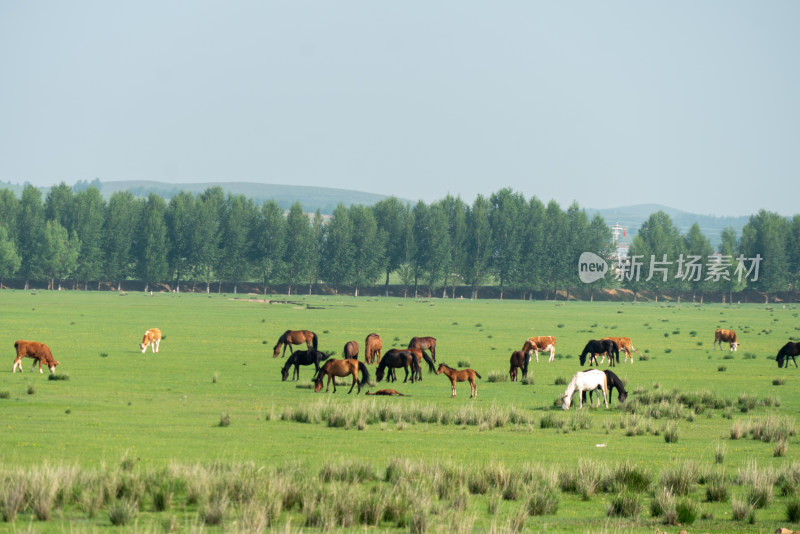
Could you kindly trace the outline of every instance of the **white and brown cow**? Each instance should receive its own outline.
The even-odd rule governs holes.
[[[722,342],[727,342],[730,346],[730,351],[736,351],[739,345],[736,332],[732,330],[722,329],[717,329],[715,333],[715,337],[714,346],[719,345],[720,351]]]
[[[162,336],[162,334],[160,330],[156,328],[151,328],[145,332],[142,342],[139,346],[143,354],[145,352],[149,344],[153,353],[157,353],[159,350],[159,346]]]
[[[522,351],[526,353],[529,357],[531,352],[535,353],[537,364],[539,360],[538,355],[539,350],[544,351],[549,350],[550,353],[549,362],[553,362],[554,358],[556,339],[554,336],[537,336],[527,339],[523,346]]]
[[[602,339],[611,340],[616,342],[619,348],[619,350],[625,352],[625,362],[630,358],[630,363],[634,363],[633,362],[632,352],[637,352],[635,348],[632,345],[631,338],[627,337],[606,337]],[[605,353],[601,359],[601,364],[605,357]]]
[[[38,361],[40,374],[43,374],[42,367],[43,362],[50,370],[51,374],[55,374],[55,367],[61,364],[55,360],[48,346],[40,342],[19,340],[14,343],[16,351],[16,356],[12,370],[12,373],[16,372],[17,367],[22,373],[22,366],[21,361],[23,357],[29,357],[35,360],[31,370],[32,373]]]

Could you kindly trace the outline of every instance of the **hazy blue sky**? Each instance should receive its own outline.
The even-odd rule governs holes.
[[[567,2],[373,1],[167,1],[60,1],[0,2],[0,180],[41,185],[81,180],[240,181],[347,188],[431,202],[453,193],[468,202],[506,187],[541,200],[598,208],[653,202],[700,213],[745,215],[764,208],[787,215],[800,213],[800,1],[573,1]]]

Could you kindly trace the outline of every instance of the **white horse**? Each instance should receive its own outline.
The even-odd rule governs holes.
[[[592,391],[600,387],[602,388],[605,407],[608,408],[608,393],[607,376],[603,371],[595,369],[579,372],[574,375],[561,398],[562,402],[562,410],[569,410],[571,403],[573,394],[578,390],[579,407],[582,408],[582,397],[581,393],[584,391]],[[599,407],[599,397],[596,405]]]

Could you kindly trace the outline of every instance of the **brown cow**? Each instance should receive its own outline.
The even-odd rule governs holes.
[[[638,352],[632,345],[631,338],[627,337],[605,337],[604,340],[611,340],[616,342],[618,346],[619,350],[625,352],[625,362],[630,358],[630,363],[634,363],[633,362],[632,352]],[[605,357],[605,352],[601,358],[601,364]]]
[[[525,352],[529,357],[531,352],[535,353],[537,364],[538,362],[538,352],[541,351],[549,350],[550,352],[549,362],[553,362],[554,358],[556,339],[554,336],[538,336],[527,339],[521,351]]]
[[[139,345],[142,353],[145,353],[148,346],[151,346],[152,353],[157,353],[159,349],[160,342],[162,338],[162,333],[159,329],[155,328],[151,328],[146,331],[143,337],[142,343]]]
[[[728,342],[730,346],[730,351],[736,351],[739,345],[737,339],[737,335],[735,331],[724,329],[717,329],[715,332],[715,339],[714,343],[712,347],[719,345],[719,349],[721,350],[721,342]]]
[[[22,373],[22,369],[21,358],[26,357],[34,358],[34,364],[31,369],[32,373],[38,360],[40,374],[43,374],[42,367],[43,362],[50,370],[51,374],[55,374],[55,367],[61,364],[55,360],[48,346],[40,342],[19,340],[14,343],[16,351],[16,356],[12,370],[12,373],[16,372],[17,366]]]
[[[365,360],[367,364],[380,363],[382,347],[382,340],[377,333],[371,333],[366,337],[365,344]]]

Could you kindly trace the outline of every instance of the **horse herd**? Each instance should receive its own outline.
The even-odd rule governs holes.
[[[349,393],[358,385],[357,395],[369,381],[370,373],[364,362],[358,360],[359,346],[357,341],[349,341],[343,346],[342,359],[329,359],[334,354],[318,351],[318,337],[314,332],[306,330],[287,330],[279,338],[273,349],[273,358],[285,355],[286,347],[290,348],[290,355],[280,372],[282,380],[286,381],[293,366],[292,380],[299,379],[299,366],[304,365],[315,365],[315,372],[313,380],[315,393],[321,391],[325,377],[327,376],[326,393],[333,381],[333,392],[336,392],[336,377],[353,377]],[[468,381],[471,388],[471,398],[477,398],[477,386],[474,378],[482,378],[479,373],[471,369],[454,369],[441,362],[436,368],[436,337],[413,337],[405,349],[391,349],[382,355],[383,341],[377,333],[369,333],[365,340],[365,359],[368,364],[376,364],[376,381],[397,381],[396,369],[403,368],[405,372],[404,383],[422,380],[421,364],[424,360],[430,373],[445,374],[451,381],[452,396],[456,397],[456,382]],[[377,395],[403,395],[395,390],[383,389],[371,394]],[[306,350],[293,350],[292,345],[306,345]]]
[[[369,382],[370,374],[364,362],[358,360],[359,346],[357,341],[348,341],[344,346],[341,359],[331,359],[332,354],[318,350],[318,335],[310,330],[287,330],[281,335],[273,349],[273,358],[284,357],[287,347],[291,353],[281,371],[282,380],[286,381],[293,366],[292,380],[299,380],[299,367],[314,364],[314,392],[322,391],[323,379],[327,377],[326,393],[332,381],[336,393],[336,377],[354,377],[348,394],[358,385],[357,394]],[[424,360],[430,372],[446,375],[450,379],[452,396],[456,396],[456,382],[469,381],[472,398],[477,398],[476,378],[483,378],[474,369],[455,369],[443,363],[435,367],[436,355],[436,337],[413,337],[405,349],[391,349],[382,355],[383,343],[378,333],[369,333],[365,340],[365,359],[367,364],[377,364],[376,381],[397,381],[395,370],[402,367],[405,372],[404,383],[410,379],[411,383],[422,380],[421,364]],[[592,391],[601,390],[607,408],[610,389],[618,389],[618,401],[623,403],[628,395],[620,378],[609,370],[591,369],[575,373],[561,398],[563,410],[569,409],[573,394],[577,391],[581,393],[579,404],[581,408],[587,391],[591,402]],[[600,364],[608,357],[610,367],[619,362],[619,351],[624,352],[626,361],[633,363],[633,352],[637,352],[629,337],[607,337],[587,342],[579,357],[580,364],[598,364],[597,356],[601,357]],[[549,362],[554,362],[556,340],[555,336],[535,336],[527,339],[520,350],[511,353],[509,374],[512,381],[517,381],[520,370],[523,378],[527,377],[528,368],[532,355],[538,363],[538,351],[550,351]],[[22,357],[28,357],[35,360],[31,371],[38,365],[40,374],[44,364],[53,375],[59,363],[53,356],[48,346],[40,342],[19,340],[14,343],[16,354],[12,371],[22,370]],[[779,368],[789,366],[789,358],[798,367],[795,357],[800,355],[800,342],[789,341],[779,350],[776,359]],[[162,335],[160,329],[152,328],[146,331],[139,347],[143,354],[150,346],[153,353],[158,353]],[[721,349],[723,342],[728,343],[732,352],[740,347],[735,330],[716,329],[714,347]],[[392,389],[381,389],[369,395],[403,395]],[[292,346],[306,344],[306,350],[294,350]]]
[[[357,394],[370,380],[369,370],[363,362],[358,361],[359,346],[357,341],[347,341],[342,351],[342,359],[330,359],[333,353],[327,353],[317,350],[318,336],[309,330],[286,330],[273,349],[273,358],[290,347],[290,356],[281,370],[282,380],[288,380],[290,369],[294,366],[292,380],[299,379],[299,365],[315,365],[314,392],[322,391],[324,377],[328,377],[326,393],[332,380],[336,392],[335,377],[354,377],[348,394],[358,385]],[[396,381],[395,369],[403,368],[405,372],[404,382],[422,380],[421,365],[424,360],[430,372],[443,373],[451,380],[451,396],[456,397],[456,382],[469,381],[471,389],[471,398],[477,398],[476,378],[482,378],[474,369],[454,369],[441,362],[435,369],[436,339],[432,337],[413,337],[405,349],[391,349],[381,356],[383,344],[379,334],[371,333],[365,339],[365,359],[368,364],[377,364],[376,381]],[[610,370],[589,369],[575,373],[561,398],[562,409],[568,410],[575,392],[580,392],[579,403],[581,408],[587,392],[591,403],[593,391],[600,390],[607,408],[610,393],[616,388],[619,402],[626,401],[627,392],[621,379]],[[600,365],[608,357],[610,367],[620,362],[620,352],[624,352],[625,362],[634,363],[633,353],[638,352],[629,337],[608,337],[588,341],[579,357],[580,365]],[[537,336],[526,339],[521,350],[511,352],[509,373],[511,381],[517,381],[520,373],[526,379],[531,356],[538,360],[538,353],[549,351],[549,363],[554,361],[556,338],[552,336]],[[721,350],[723,342],[728,343],[732,352],[740,347],[735,330],[716,329],[714,347]],[[776,358],[779,367],[788,366],[790,357],[796,364],[795,356],[800,355],[800,343],[789,342],[781,348]],[[383,389],[370,394],[378,395],[402,395],[395,390]],[[291,346],[304,343],[307,349],[294,351]]]

